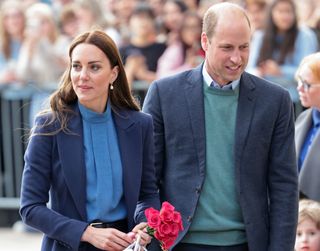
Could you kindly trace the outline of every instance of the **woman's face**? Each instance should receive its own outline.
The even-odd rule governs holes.
[[[193,44],[198,43],[199,43],[201,36],[201,22],[198,18],[189,16],[191,17],[186,18],[183,24],[182,23],[181,38],[184,43],[191,47]]]
[[[109,60],[104,53],[104,52],[94,45],[85,43],[83,43],[76,46],[73,50],[71,56],[71,70],[70,74],[73,87],[80,103],[86,107],[96,112],[102,113],[105,109],[108,97],[109,89],[109,85],[115,81],[118,75],[118,67],[116,66],[112,68]]]
[[[86,31],[86,30],[91,28],[91,27],[95,21],[94,19],[95,19],[92,12],[88,9],[82,8],[84,7],[79,7],[76,12],[78,23],[80,27],[81,31]]]
[[[281,32],[285,32],[291,28],[294,23],[295,19],[295,15],[294,10],[292,6],[289,2],[278,2],[274,7],[272,11],[272,19],[275,25],[278,29]]]
[[[297,89],[299,93],[301,104],[305,107],[316,107],[320,109],[320,81],[317,81],[309,67],[308,68],[306,65],[301,68],[299,76],[298,85]]]
[[[168,29],[171,31],[177,31],[179,28],[182,22],[184,14],[181,11],[179,7],[179,6],[174,3],[169,1],[170,2],[166,2],[163,9],[163,13],[164,23],[167,29]]]
[[[24,28],[25,23],[23,13],[20,11],[13,8],[11,9],[7,9],[5,13],[4,14],[4,28],[10,35],[15,36],[20,36],[23,34]]]

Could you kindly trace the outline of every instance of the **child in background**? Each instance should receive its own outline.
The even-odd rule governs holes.
[[[296,234],[295,251],[300,251],[304,250],[313,251],[320,251],[320,203],[315,201],[303,199],[299,204],[299,211],[297,231]]]

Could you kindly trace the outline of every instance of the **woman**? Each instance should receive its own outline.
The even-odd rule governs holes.
[[[111,15],[108,10],[104,10],[102,7],[101,1],[95,0],[75,0],[74,2],[75,10],[80,30],[82,32],[90,30],[93,27],[98,27],[106,32],[113,40],[117,46],[121,45],[121,38],[120,34],[113,26],[113,21]]]
[[[301,104],[305,107],[309,108],[299,115],[296,121],[296,129],[295,133],[297,158],[299,170],[299,183],[301,196],[314,200],[320,201],[320,184],[319,180],[320,174],[320,168],[319,164],[320,160],[319,154],[320,144],[320,129],[319,131],[320,123],[320,53],[315,53],[307,57],[301,62],[296,75],[298,82],[298,88]]]
[[[0,12],[0,86],[14,83],[19,82],[18,77],[16,71],[16,66],[20,51],[20,48],[24,38],[25,20],[24,10],[23,9],[20,1],[12,0],[7,0],[2,2]]]
[[[157,73],[157,77],[159,78],[167,76],[190,69],[197,66],[199,64],[204,60],[204,52],[201,47],[200,40],[201,34],[202,20],[196,12],[188,11],[184,14],[184,18],[181,27],[180,27],[178,39],[169,45],[164,52],[158,61]]]
[[[298,102],[298,95],[296,89],[296,84],[294,76],[299,64],[304,57],[318,50],[318,44],[316,35],[312,30],[306,27],[298,27],[297,15],[295,5],[293,0],[275,0],[271,3],[267,18],[267,23],[265,29],[262,31],[256,31],[253,35],[249,60],[247,68],[248,71],[264,78],[272,81],[286,88],[290,93],[291,97],[294,102]]]
[[[95,30],[81,34],[72,41],[69,51],[70,64],[63,76],[59,88],[50,98],[51,110],[38,116],[25,155],[25,166],[23,175],[20,212],[24,222],[45,233],[41,250],[122,250],[133,241],[130,234],[124,234],[134,227],[134,223],[144,220],[144,209],[151,206],[157,208],[159,203],[155,182],[155,174],[153,164],[153,129],[151,117],[140,112],[130,92],[123,66],[115,43],[104,32]],[[142,244],[146,244],[150,239],[147,234],[140,230],[146,225],[142,222],[131,231],[142,235]],[[51,209],[46,206],[49,200],[49,190],[50,195]]]
[[[35,3],[26,9],[26,22],[25,37],[21,47],[16,69],[17,74],[21,82],[33,91],[30,107],[30,125],[34,125],[34,117],[40,110],[47,106],[44,102],[50,95],[53,91],[57,89],[59,80],[67,64],[67,50],[69,43],[68,39],[60,34],[55,21],[54,13],[49,5],[42,3]]]

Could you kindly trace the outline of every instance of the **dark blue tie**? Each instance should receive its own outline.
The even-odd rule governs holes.
[[[304,160],[308,152],[313,140],[317,133],[319,129],[320,125],[319,123],[315,125],[314,125],[310,131],[308,133],[305,141],[301,150],[298,162],[299,171],[300,171]]]

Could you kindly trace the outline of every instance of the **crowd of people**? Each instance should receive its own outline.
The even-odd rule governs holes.
[[[142,245],[150,244],[147,250],[159,250],[157,243],[146,234],[143,211],[148,207],[159,208],[161,202],[169,201],[181,212],[184,228],[174,246],[173,251],[264,251],[300,251],[308,247],[310,251],[320,251],[320,185],[319,178],[320,120],[320,7],[317,1],[271,0],[222,1],[194,0],[73,0],[29,1],[3,0],[0,11],[0,83],[2,88],[18,85],[32,87],[30,141],[26,151],[21,198],[21,214],[23,221],[45,233],[42,250],[122,250],[134,241],[136,233],[142,237]],[[141,110],[132,93],[138,81],[146,83],[147,93]],[[45,99],[47,111],[43,112]]]

